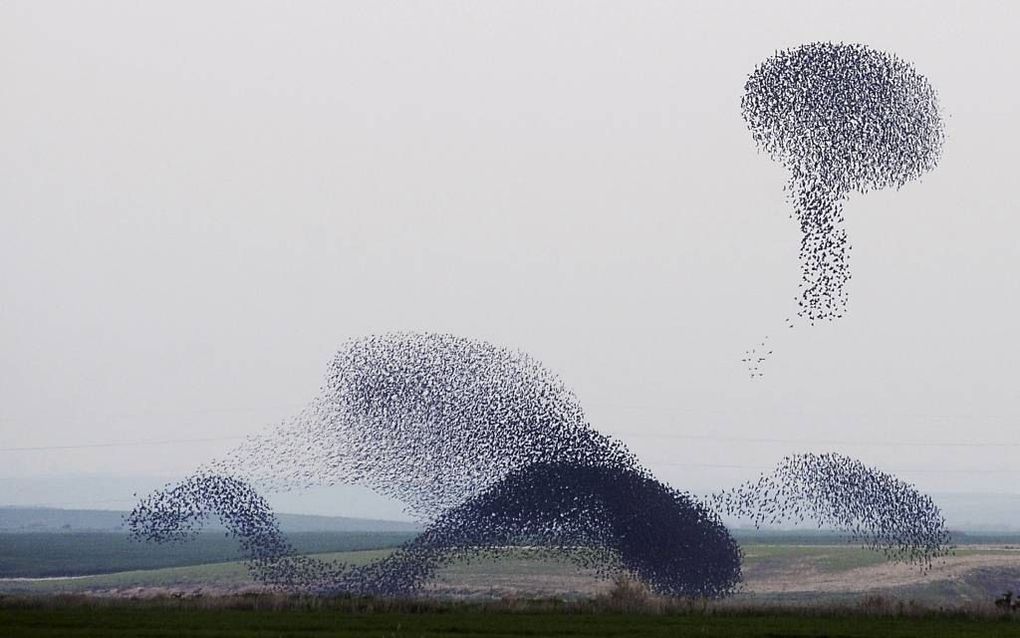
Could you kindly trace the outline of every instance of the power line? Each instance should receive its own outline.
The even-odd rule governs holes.
[[[67,424],[97,423],[111,421],[119,421],[129,419],[138,419],[160,417],[177,417],[224,413],[246,413],[284,409],[293,409],[303,407],[307,404],[290,403],[292,404],[283,404],[255,406],[214,407],[189,410],[168,410],[161,411],[153,410],[112,414],[101,416],[66,419],[54,419]],[[18,419],[0,417],[0,423],[10,425],[19,424]]]
[[[921,441],[862,441],[819,439],[800,439],[769,437],[747,437],[724,435],[700,434],[639,434],[616,435],[616,438],[659,438],[693,440],[711,440],[741,443],[775,443],[791,445],[835,445],[888,447],[1011,448],[1020,447],[1020,443],[986,442],[943,442]],[[132,446],[155,446],[188,443],[216,442],[245,439],[244,435],[200,438],[109,442],[67,445],[11,447],[0,448],[0,452],[20,452],[101,448]]]
[[[8,508],[23,508],[28,509],[42,507],[54,507],[77,508],[89,505],[123,503],[138,503],[138,498],[118,498],[114,499],[104,499],[57,502],[48,502],[34,503],[22,505],[7,505],[1,506]]]
[[[282,403],[262,406],[224,406],[185,410],[145,410],[71,419],[54,419],[67,424],[93,423],[152,417],[173,417],[225,413],[237,413],[302,408],[308,403]],[[595,399],[585,401],[585,405],[605,408],[719,416],[742,416],[747,413],[760,414],[761,407],[731,408],[724,409],[683,406],[671,406],[649,403],[634,403],[608,402]],[[842,412],[843,416],[849,418],[887,418],[984,421],[995,420],[1020,421],[1020,414],[990,413],[981,414],[973,413],[952,414],[915,412],[891,412],[886,410],[880,413],[858,412],[854,413]],[[804,408],[765,409],[766,414],[783,414],[808,418],[814,411]],[[20,423],[18,418],[0,417],[0,423],[10,425]]]
[[[226,437],[219,437],[184,439],[172,439],[141,441],[127,441],[69,445],[16,447],[0,448],[0,452],[24,452],[80,449],[103,448],[135,446],[152,446],[202,442],[215,442],[244,439],[244,436],[228,436]]]
[[[776,443],[799,445],[804,444],[897,447],[903,446],[920,447],[1020,447],[1020,443],[982,442],[943,442],[921,441],[860,441],[838,440],[773,438],[769,437],[744,437],[721,435],[654,434],[630,434],[627,438],[668,438],[698,440],[715,440],[731,442]]]
[[[772,406],[764,408],[750,405],[743,407],[732,406],[724,409],[718,408],[664,405],[649,403],[626,403],[601,401],[597,399],[584,399],[584,405],[616,409],[717,416],[745,416],[748,412],[753,415],[764,414],[770,415],[781,414],[797,417],[809,417],[820,410],[793,407],[783,408]],[[840,415],[846,418],[861,419],[883,418],[912,419],[970,421],[1020,421],[1020,414],[994,413],[964,413],[950,414],[883,410],[879,412],[853,411],[841,410]]]
[[[965,469],[926,469],[922,468],[892,469],[881,468],[884,470],[896,474],[929,473],[946,474],[944,473],[961,474],[1016,474],[1016,468],[1000,469],[990,469],[986,468],[969,470]],[[773,470],[774,466],[747,465],[731,464],[692,463],[663,461],[665,462],[649,462],[649,465],[664,466],[691,467],[717,468],[730,469]]]

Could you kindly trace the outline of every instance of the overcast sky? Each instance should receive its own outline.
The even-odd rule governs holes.
[[[285,419],[316,394],[331,354],[349,337],[395,330],[442,331],[519,347],[552,367],[576,390],[595,427],[623,439],[660,478],[683,490],[708,491],[754,477],[789,452],[844,451],[934,492],[1020,492],[1014,465],[1019,447],[1020,222],[1017,218],[1020,4],[969,2],[737,3],[565,2],[157,3],[0,1],[0,408],[0,503],[25,502],[25,481],[80,477],[169,480],[231,447],[236,439]],[[787,330],[799,278],[798,229],[789,216],[782,168],[756,150],[738,109],[744,80],[774,50],[814,41],[861,42],[909,60],[939,90],[948,135],[940,167],[901,190],[854,195],[844,208],[853,252],[848,316],[829,326]],[[774,351],[762,379],[750,380],[739,358],[767,334]],[[166,440],[156,445],[14,451],[9,449]],[[335,514],[378,512],[352,498],[326,509]]]

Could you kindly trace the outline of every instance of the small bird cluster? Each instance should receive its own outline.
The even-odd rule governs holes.
[[[523,353],[449,335],[399,333],[350,341],[332,361],[321,396],[295,418],[265,435],[252,437],[224,458],[209,463],[192,476],[142,499],[127,521],[137,538],[162,542],[185,539],[212,514],[222,518],[228,534],[239,537],[253,575],[266,584],[292,590],[363,595],[407,595],[419,590],[441,566],[452,560],[501,554],[507,547],[524,546],[575,561],[607,576],[625,571],[639,576],[656,592],[680,596],[723,596],[733,591],[740,580],[740,551],[714,509],[657,481],[622,444],[592,429],[573,395],[557,376]],[[353,566],[298,556],[284,538],[269,507],[257,491],[301,488],[340,483],[360,484],[397,498],[427,523],[424,532],[389,557],[367,565]],[[902,509],[888,512],[892,524],[907,530],[918,523],[904,518],[928,513]],[[853,487],[837,481],[830,486],[834,495]]]
[[[762,367],[764,363],[773,352],[772,350],[766,350],[767,346],[768,336],[760,344],[745,351],[743,357],[740,361],[746,365],[749,374],[752,379],[758,377],[763,377],[764,373]]]
[[[800,258],[802,273],[797,315],[811,322],[842,317],[846,310],[850,247],[843,223],[843,200],[853,191],[865,192],[892,186],[897,188],[933,169],[939,160],[944,138],[944,129],[936,94],[929,82],[900,57],[859,44],[812,43],[779,52],[758,65],[747,81],[740,109],[757,145],[790,170],[788,192],[802,235]]]
[[[831,527],[848,534],[850,540],[882,552],[891,559],[917,564],[926,569],[937,559],[947,554],[951,538],[940,511],[931,498],[896,477],[867,466],[859,460],[839,454],[802,454],[785,457],[770,476],[763,474],[759,479],[713,495],[710,502],[722,514],[750,518],[758,526],[813,520],[820,527]]]

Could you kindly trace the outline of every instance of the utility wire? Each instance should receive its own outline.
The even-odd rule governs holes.
[[[777,443],[793,445],[832,445],[894,447],[947,447],[984,448],[1009,448],[1020,447],[1020,443],[996,442],[943,442],[921,441],[862,441],[819,439],[803,439],[760,437],[745,437],[725,435],[697,434],[664,434],[629,434],[624,437],[617,434],[615,438],[658,438],[696,440],[711,440],[742,443]],[[108,442],[67,445],[11,447],[0,448],[0,452],[18,452],[81,449],[134,446],[152,446],[204,442],[215,442],[245,439],[244,435],[219,437]]]
[[[705,435],[667,434],[629,434],[627,438],[667,438],[697,440],[714,440],[731,442],[776,443],[799,445],[804,444],[897,447],[901,446],[926,447],[1020,447],[1020,443],[984,442],[943,442],[921,441],[864,441],[778,438],[764,437],[744,437],[721,435]]]
[[[138,441],[128,441],[97,443],[73,445],[39,446],[14,447],[0,448],[0,452],[21,452],[63,450],[118,447],[133,446],[154,446],[186,443],[227,441],[243,439],[243,436],[229,436],[227,437],[219,437],[184,439],[173,439]]]
[[[887,469],[883,467],[882,470],[897,474],[922,473],[933,473],[942,474],[946,473],[963,474],[1016,474],[1016,468],[1000,469],[990,469],[986,468],[978,469],[927,469],[921,468],[909,469]],[[765,471],[775,469],[775,466],[746,465],[734,464],[691,463],[681,462],[649,462],[648,465],[661,466],[693,467],[761,470]]]

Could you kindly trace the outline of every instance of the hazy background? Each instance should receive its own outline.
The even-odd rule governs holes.
[[[433,2],[172,2],[0,2],[0,503],[127,508],[139,493],[182,475],[252,432],[278,422],[315,395],[331,353],[349,337],[394,330],[443,331],[520,347],[544,361],[576,390],[595,427],[623,439],[662,480],[699,493],[747,480],[792,451],[841,451],[893,472],[935,494],[984,492],[1020,496],[1018,405],[1020,222],[1016,219],[1020,94],[1015,81],[1020,17],[1018,3]],[[949,135],[940,168],[903,189],[856,196],[845,207],[853,250],[849,316],[835,324],[791,331],[782,326],[797,291],[799,234],[783,196],[784,170],[756,151],[738,111],[744,80],[756,64],[778,49],[818,40],[862,42],[906,57],[940,90]],[[278,508],[312,513],[397,517],[399,506],[348,488],[275,498]],[[739,358],[766,334],[775,352],[762,379],[750,380]]]

